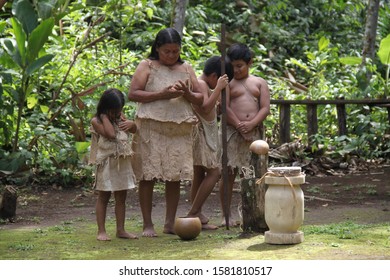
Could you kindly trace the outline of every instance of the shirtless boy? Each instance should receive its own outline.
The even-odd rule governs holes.
[[[198,78],[203,96],[203,105],[193,105],[194,110],[200,121],[195,128],[195,135],[193,153],[194,174],[191,189],[191,196],[192,206],[187,216],[190,217],[199,217],[201,221],[203,229],[213,230],[219,227],[209,224],[209,219],[201,213],[201,209],[204,203],[218,181],[220,176],[220,167],[218,130],[218,126],[216,109],[216,105],[221,95],[222,91],[228,84],[233,75],[232,70],[227,64],[225,75],[221,76],[221,56],[213,56],[206,61],[202,75]]]
[[[252,75],[248,72],[253,62],[252,53],[246,45],[242,44],[234,44],[227,50],[227,55],[232,65],[234,72],[234,78],[229,84],[230,91],[227,95],[227,152],[229,172],[228,189],[227,197],[228,199],[227,204],[230,217],[230,208],[234,181],[239,171],[243,167],[249,167],[251,155],[249,148],[250,144],[255,140],[260,138],[259,126],[266,118],[270,113],[270,94],[267,82],[263,78]],[[224,204],[224,189],[222,183],[220,185],[220,198],[223,206]],[[224,206],[223,209],[222,225],[225,225],[225,219]],[[236,225],[233,219],[229,219],[230,226]]]

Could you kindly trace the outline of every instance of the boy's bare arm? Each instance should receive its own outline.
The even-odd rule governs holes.
[[[230,106],[230,87],[227,87],[226,94],[226,108],[227,120],[227,124],[236,128],[240,122],[239,118],[237,116]]]
[[[202,110],[207,113],[209,113],[212,109],[213,111],[218,100],[221,95],[223,89],[227,87],[228,83],[228,78],[226,74],[218,78],[218,80],[217,85],[212,93],[209,97],[204,98],[204,101],[202,105]],[[205,83],[207,87],[207,97],[208,95],[208,89],[209,91],[207,84]]]
[[[263,122],[270,113],[270,94],[267,82],[265,80],[261,79],[260,88],[259,110],[256,115],[249,123],[249,128],[248,126],[249,131],[253,130],[256,127]]]

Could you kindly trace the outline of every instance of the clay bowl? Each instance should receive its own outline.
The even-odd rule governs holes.
[[[197,217],[179,217],[175,219],[174,229],[176,234],[183,240],[191,240],[196,238],[200,233],[202,229],[202,225],[200,219]]]

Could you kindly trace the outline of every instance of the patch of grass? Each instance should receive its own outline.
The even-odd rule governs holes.
[[[308,187],[306,190],[306,192],[314,194],[314,193],[319,194],[317,193],[321,193],[321,188],[318,186],[310,186],[312,187]]]
[[[390,223],[365,225],[348,222],[336,224],[303,226],[305,241],[299,244],[291,245],[274,245],[265,243],[263,234],[252,234],[243,238],[239,228],[232,228],[228,231],[223,228],[213,231],[203,231],[196,239],[189,241],[183,241],[174,235],[162,234],[162,225],[155,227],[160,237],[154,238],[147,238],[141,237],[137,240],[115,239],[115,219],[107,219],[107,232],[113,237],[111,242],[100,242],[96,240],[96,222],[81,222],[69,224],[64,223],[50,227],[32,229],[28,228],[7,230],[0,228],[0,259],[27,260],[43,259],[48,260],[64,260],[68,259],[81,260],[120,260],[124,259],[137,260],[256,260],[295,259],[299,260],[312,259],[390,259]],[[132,222],[127,222],[126,227],[129,232],[136,233],[142,233],[142,225]]]
[[[305,229],[305,234],[328,234],[337,236],[337,238],[342,239],[355,239],[360,236],[362,235],[362,229],[370,227],[366,225],[361,225],[350,222],[346,222],[344,223],[332,224],[316,226],[307,226]]]

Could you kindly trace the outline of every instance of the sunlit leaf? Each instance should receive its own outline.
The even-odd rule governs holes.
[[[360,65],[362,62],[362,58],[360,57],[355,57],[349,56],[351,57],[341,57],[340,60],[341,63],[347,65]]]
[[[378,53],[377,53],[380,59],[381,63],[388,65],[390,64],[390,33],[387,37],[381,40],[379,49]]]
[[[40,108],[43,113],[47,113],[49,111],[49,107],[44,105],[40,105]]]
[[[83,153],[87,152],[88,147],[90,146],[90,142],[76,142],[75,145],[76,149],[79,154],[83,154]]]
[[[329,46],[330,40],[325,37],[321,37],[321,38],[318,43],[318,47],[320,51],[324,50],[325,49]]]
[[[27,97],[27,106],[30,110],[31,109],[38,103],[38,99],[36,95],[31,95]]]
[[[146,13],[149,19],[152,19],[154,13],[153,10],[154,9],[148,8],[146,9]]]

